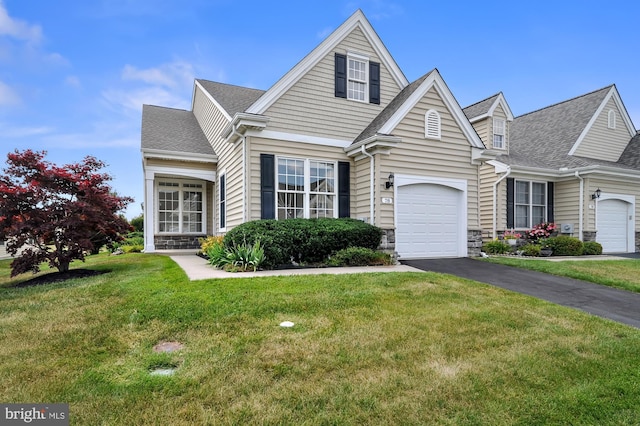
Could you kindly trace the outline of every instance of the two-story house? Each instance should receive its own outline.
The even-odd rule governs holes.
[[[573,234],[590,236],[620,212],[606,204],[608,200],[621,201],[635,213],[635,193],[627,175],[640,176],[634,154],[622,155],[635,132],[614,86],[607,88],[588,118],[572,142],[566,142],[566,129],[550,130],[549,117],[558,117],[558,113],[537,112],[514,118],[502,93],[462,110],[436,68],[410,83],[361,11],[357,11],[270,88],[264,91],[198,79],[195,83],[190,111],[144,105],[142,120],[142,152],[145,181],[145,252],[198,247],[199,236],[222,234],[245,221],[268,218],[281,220],[289,218],[350,217],[366,221],[384,229],[383,247],[395,250],[401,258],[478,256],[483,237],[496,235],[508,228],[530,228],[536,221],[553,220],[575,225]],[[590,154],[600,142],[602,116],[616,123],[613,145]],[[550,151],[574,162],[552,164],[548,158],[535,156]],[[591,216],[589,195],[598,187],[602,189]],[[566,127],[578,128],[573,112],[566,120]],[[571,145],[561,154],[558,138]],[[613,180],[630,188],[609,185]]]

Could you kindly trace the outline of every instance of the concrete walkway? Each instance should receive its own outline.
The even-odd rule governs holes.
[[[206,260],[194,254],[170,254],[171,259],[175,261],[186,273],[190,280],[214,279],[225,278],[242,278],[272,276],[308,275],[331,274],[346,274],[372,272],[422,272],[421,270],[405,265],[400,264],[388,266],[358,267],[324,268],[308,268],[276,270],[236,273],[219,270],[209,265]]]
[[[423,270],[449,274],[489,284],[509,290],[529,295],[561,305],[578,309],[602,317],[640,328],[640,294],[583,281],[483,261],[469,258],[458,258],[454,259],[434,259],[412,260],[403,261],[403,264]],[[598,256],[597,260],[612,259],[624,259],[624,257],[610,256]]]

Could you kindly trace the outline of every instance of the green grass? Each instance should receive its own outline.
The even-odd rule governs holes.
[[[515,257],[498,257],[483,258],[482,260],[512,266],[539,271],[555,275],[564,276],[640,293],[640,259],[610,260],[573,260],[554,261]]]
[[[99,276],[38,287],[7,288],[29,276],[8,280],[8,261],[0,263],[0,402],[69,402],[72,425],[317,424],[565,425],[637,425],[640,421],[640,371],[637,360],[640,353],[640,330],[490,286],[436,273],[380,273],[188,281],[184,273],[167,257],[127,253],[123,256],[90,256],[86,263],[72,266],[111,271]],[[186,346],[181,352],[154,354],[151,348],[159,342],[177,340]],[[176,374],[168,377],[149,376],[150,368],[176,366]],[[295,322],[294,328],[282,328],[277,325],[286,320]]]

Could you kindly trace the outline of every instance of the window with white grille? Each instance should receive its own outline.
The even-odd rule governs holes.
[[[434,110],[428,110],[425,115],[425,137],[433,139],[441,139],[441,120],[440,116],[438,112]]]
[[[352,57],[348,57],[348,74],[347,97],[349,99],[364,101],[366,100],[367,86],[367,61],[361,60]]]
[[[497,118],[493,118],[493,148],[498,149],[505,149],[505,120]]]
[[[158,210],[158,233],[204,233],[204,188],[203,183],[171,181],[159,181],[157,190]]]
[[[614,110],[613,109],[608,111],[608,128],[611,129],[615,129],[616,127],[616,114]]]

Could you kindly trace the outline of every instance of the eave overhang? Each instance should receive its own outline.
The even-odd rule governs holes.
[[[266,128],[269,118],[265,116],[261,115],[245,113],[237,113],[229,123],[224,128],[222,132],[222,136],[226,141],[232,143],[239,139],[248,130],[261,130]]]
[[[350,157],[355,157],[355,161],[365,157],[363,150],[369,155],[382,154],[388,155],[391,149],[395,147],[402,139],[398,136],[378,134],[375,135],[344,148],[346,154]]]
[[[172,160],[205,163],[212,163],[214,164],[218,162],[218,156],[214,154],[188,153],[187,152],[171,151],[156,149],[143,149],[140,150],[144,159],[150,159],[152,158],[157,159]]]

